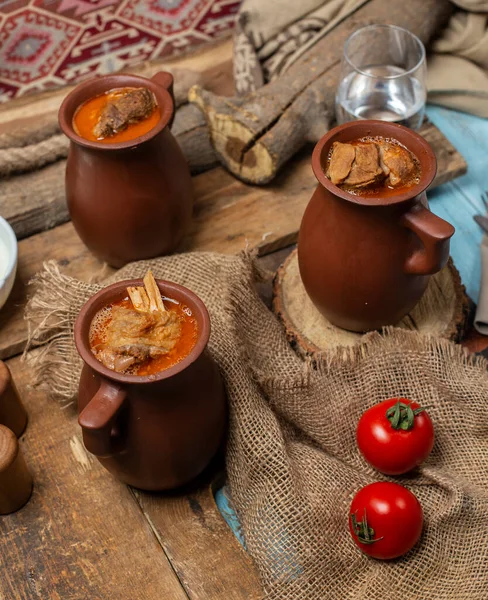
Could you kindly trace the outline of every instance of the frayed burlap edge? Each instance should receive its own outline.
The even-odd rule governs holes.
[[[82,363],[74,345],[74,322],[85,301],[85,297],[79,291],[89,291],[91,295],[104,286],[81,282],[62,273],[56,261],[49,261],[43,264],[43,269],[28,283],[35,288],[35,293],[30,298],[26,306],[24,315],[28,329],[28,339],[22,358],[33,371],[33,388],[45,384],[49,386],[52,396],[62,401],[72,400],[72,394],[65,391],[69,386],[74,369],[81,369]],[[33,354],[29,351],[40,347],[39,351]],[[76,281],[78,286],[75,290],[71,284]]]

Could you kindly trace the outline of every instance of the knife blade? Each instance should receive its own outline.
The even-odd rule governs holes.
[[[475,214],[474,219],[484,232],[488,234],[488,217],[480,215],[476,215]]]

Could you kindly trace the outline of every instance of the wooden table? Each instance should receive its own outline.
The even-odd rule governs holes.
[[[17,513],[0,519],[0,598],[10,599],[75,600],[184,600],[248,600],[261,597],[262,591],[252,562],[222,517],[215,503],[214,492],[223,482],[216,476],[222,466],[219,462],[193,486],[175,493],[149,494],[133,490],[115,480],[83,447],[75,406],[60,406],[50,399],[47,392],[30,388],[31,374],[19,356],[26,344],[27,332],[22,316],[28,292],[27,283],[47,259],[56,259],[66,273],[84,280],[104,278],[109,271],[87,251],[69,222],[21,240],[19,244],[19,269],[14,291],[0,317],[0,356],[7,361],[29,414],[29,424],[20,444],[35,480],[33,496],[27,505]],[[234,253],[247,246],[258,246],[264,265],[275,270],[295,242],[301,216],[316,184],[310,166],[310,148],[305,148],[270,186],[262,188],[245,186],[219,167],[195,177],[196,204],[194,226],[183,248]],[[188,68],[203,69],[217,86],[228,87],[231,59],[231,42],[224,42],[217,47],[176,63]],[[268,287],[262,293],[269,302]]]

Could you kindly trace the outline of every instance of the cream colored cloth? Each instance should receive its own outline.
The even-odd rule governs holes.
[[[452,16],[446,29],[442,32],[442,36],[432,44],[433,54],[428,57],[428,87],[429,93],[428,100],[437,104],[474,114],[481,117],[488,118],[488,2],[470,1],[464,0],[456,3],[468,9],[470,4],[474,9],[487,11],[483,13],[466,12],[462,10],[458,11]]]
[[[238,94],[247,94],[280,75],[304,53],[337,24],[369,0],[270,0],[243,0],[236,26],[234,53],[234,73]],[[488,0],[454,0],[459,9],[454,13],[445,29],[431,46],[428,61],[428,101],[488,118]]]

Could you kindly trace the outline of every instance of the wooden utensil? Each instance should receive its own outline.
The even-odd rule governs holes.
[[[14,432],[17,437],[20,437],[24,431],[27,423],[27,414],[23,405],[8,367],[4,362],[0,361],[0,424],[5,426]]]
[[[28,469],[20,449],[16,435],[8,428],[0,424],[0,514],[4,515],[14,512],[24,506],[30,497],[32,491],[33,483],[32,477]]]

